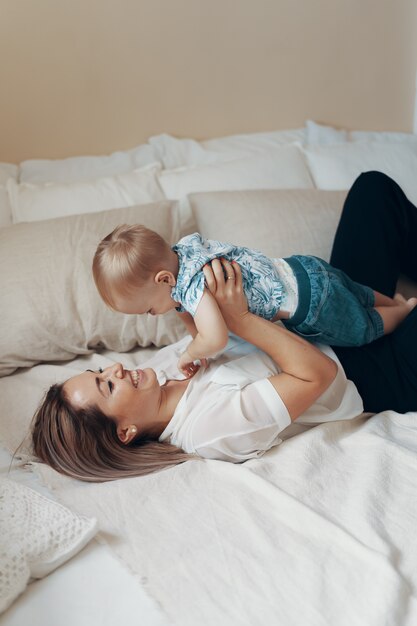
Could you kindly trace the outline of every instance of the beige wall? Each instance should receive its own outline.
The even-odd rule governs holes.
[[[32,157],[54,157],[105,152],[132,147],[159,132],[202,138],[232,133],[299,127],[309,118],[351,128],[412,131],[417,60],[417,2],[413,0],[0,0],[0,160],[15,162]]]

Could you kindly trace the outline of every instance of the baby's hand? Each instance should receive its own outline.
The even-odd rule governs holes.
[[[186,349],[180,357],[178,361],[178,368],[183,374],[186,378],[190,378],[194,376],[200,368],[202,366],[199,364],[194,362],[189,354]],[[201,364],[205,366],[207,365],[206,359],[201,359]]]

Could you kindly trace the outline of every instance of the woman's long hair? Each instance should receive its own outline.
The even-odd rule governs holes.
[[[115,420],[106,416],[96,407],[81,409],[74,409],[66,397],[63,384],[55,384],[49,389],[34,416],[31,433],[34,451],[38,458],[62,474],[87,482],[101,482],[114,480],[126,477],[141,476],[173,466],[196,457],[169,443],[152,440],[148,438],[137,440],[128,445],[121,443],[118,437]]]

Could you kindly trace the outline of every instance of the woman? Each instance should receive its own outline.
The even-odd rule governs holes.
[[[280,326],[271,324],[248,312],[243,293],[239,266],[217,260],[204,270],[208,287],[217,300],[230,330],[251,345],[232,338],[226,351],[207,367],[201,367],[190,380],[173,380],[169,363],[174,364],[181,343],[161,350],[165,372],[163,376],[152,368],[127,372],[119,363],[101,372],[88,371],[50,389],[35,417],[32,434],[35,452],[41,459],[62,473],[87,481],[100,481],[149,473],[184,461],[194,457],[214,458],[238,462],[255,457],[280,442],[279,435],[294,419],[304,424],[352,418],[364,409],[373,412],[385,409],[404,411],[417,409],[417,368],[412,347],[417,345],[417,307],[395,332],[361,348],[336,348],[337,354],[350,378],[359,388],[363,403],[354,385],[348,381],[333,352],[326,349],[327,354]],[[359,177],[349,192],[335,239],[331,262],[357,280],[392,297],[400,271],[417,280],[417,211],[394,182],[383,174],[371,172]]]

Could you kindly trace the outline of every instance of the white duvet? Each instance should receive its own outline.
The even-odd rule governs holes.
[[[290,438],[262,458],[237,465],[216,461],[193,461],[158,474],[97,485],[85,484],[62,477],[46,467],[38,466],[39,473],[68,507],[99,519],[102,538],[139,578],[172,621],[180,626],[247,625],[411,626],[417,623],[417,494],[417,413],[400,414],[386,412],[369,418],[323,424]],[[116,358],[129,366],[141,362],[144,350],[125,355],[108,354],[80,358],[65,365],[40,365],[0,380],[3,439],[13,446],[38,401],[42,387],[91,366],[101,366]]]

